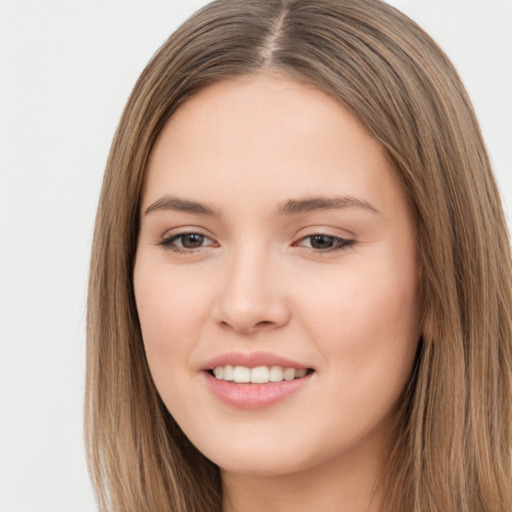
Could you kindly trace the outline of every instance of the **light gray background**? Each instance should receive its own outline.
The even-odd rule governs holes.
[[[138,1],[0,0],[0,512],[74,512],[95,510],[83,454],[82,411],[84,380],[84,343],[86,283],[93,222],[103,171],[112,136],[129,92],[146,62],[177,25],[206,2],[201,0]],[[395,0],[391,2],[421,24],[450,55],[465,82],[476,108],[510,217],[512,202],[512,0]]]

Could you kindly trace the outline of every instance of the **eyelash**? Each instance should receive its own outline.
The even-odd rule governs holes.
[[[317,233],[310,235],[306,236],[300,239],[299,242],[308,239],[312,239],[316,237],[323,237],[331,240],[334,246],[328,249],[316,249],[312,247],[307,247],[305,248],[317,254],[328,254],[333,252],[337,252],[345,250],[353,246],[357,242],[353,239],[349,239],[338,237],[332,235],[321,233]]]
[[[169,237],[163,239],[159,244],[161,247],[174,253],[183,254],[189,254],[194,253],[204,247],[204,246],[188,249],[180,247],[172,244],[176,241],[190,235],[198,235],[202,237],[207,240],[212,240],[208,237],[198,232],[190,231],[192,232],[185,232],[173,235]]]
[[[317,237],[323,237],[329,239],[335,245],[332,247],[324,250],[311,247],[303,247],[307,250],[317,254],[328,254],[334,252],[345,250],[355,245],[356,240],[352,239],[348,239],[322,233],[316,233],[304,237],[299,240],[299,242]],[[205,247],[204,245],[196,248],[181,248],[173,244],[175,241],[191,235],[197,235],[211,241],[209,237],[198,232],[183,232],[163,239],[158,245],[165,249],[177,254],[193,254]]]

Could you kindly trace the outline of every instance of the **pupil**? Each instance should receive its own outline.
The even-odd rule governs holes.
[[[183,247],[188,248],[196,248],[201,246],[204,240],[204,236],[199,234],[195,234],[193,233],[187,235],[183,237],[182,242]]]
[[[332,237],[331,237],[324,235],[315,235],[314,237],[313,235],[311,242],[311,246],[316,249],[327,249],[332,247],[333,243]]]

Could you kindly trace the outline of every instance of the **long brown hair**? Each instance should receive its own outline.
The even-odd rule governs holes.
[[[204,87],[227,78],[258,73],[275,73],[317,87],[350,109],[384,147],[411,202],[416,222],[418,250],[421,262],[422,336],[415,366],[405,393],[383,481],[386,512],[506,512],[512,505],[511,474],[512,309],[510,245],[499,196],[482,137],[468,96],[452,64],[428,35],[403,14],[379,0],[218,0],[201,9],[166,41],[140,76],[128,101],[113,142],[105,174],[96,221],[89,287],[87,334],[87,377],[85,423],[90,471],[101,511],[220,512],[222,503],[219,469],[191,445],[159,398],[147,367],[133,294],[132,275],[137,240],[141,185],[148,157],[159,132],[178,106]]]

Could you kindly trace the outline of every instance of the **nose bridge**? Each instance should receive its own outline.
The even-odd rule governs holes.
[[[233,248],[226,264],[223,287],[219,300],[220,304],[220,322],[240,332],[252,332],[259,329],[276,327],[283,325],[287,322],[289,314],[284,295],[277,262],[271,251],[260,242],[253,240],[240,244]]]

